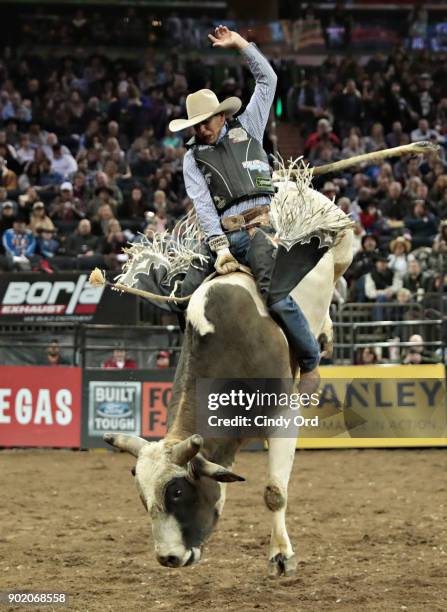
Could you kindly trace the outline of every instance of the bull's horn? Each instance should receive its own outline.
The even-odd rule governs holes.
[[[197,456],[194,460],[193,464],[194,472],[200,476],[206,476],[220,482],[228,482],[245,481],[245,478],[236,474],[223,466],[209,461],[202,456]]]
[[[172,462],[180,466],[185,466],[191,459],[197,455],[201,448],[203,443],[203,439],[199,434],[195,434],[178,443],[173,446],[172,453]]]
[[[130,435],[117,433],[107,433],[103,435],[103,439],[109,444],[123,451],[129,452],[131,454],[136,457],[138,457],[139,453],[144,446],[148,444],[148,442],[142,438],[134,435]]]

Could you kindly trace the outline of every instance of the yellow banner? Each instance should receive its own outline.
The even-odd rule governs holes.
[[[447,446],[447,421],[445,371],[443,364],[430,365],[339,366],[320,367],[321,379],[318,405],[302,409],[302,414],[309,419],[313,419],[313,426],[300,427],[296,448],[353,448],[376,447],[441,446]]]

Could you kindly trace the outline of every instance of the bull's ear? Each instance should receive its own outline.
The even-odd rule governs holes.
[[[244,477],[238,475],[219,464],[214,463],[207,460],[202,455],[198,455],[192,460],[194,474],[198,476],[206,476],[220,482],[228,482],[245,481]]]
[[[145,440],[137,436],[117,433],[107,433],[102,437],[107,443],[123,451],[129,452],[131,454],[136,457],[138,457],[139,453],[144,446],[150,444]]]

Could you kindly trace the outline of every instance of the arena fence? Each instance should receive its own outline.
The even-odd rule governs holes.
[[[112,431],[140,435],[154,440],[165,436],[167,408],[172,392],[174,369],[156,370],[152,369],[128,370],[83,369],[79,367],[3,366],[1,370],[0,397],[0,447],[37,447],[92,448],[104,447],[103,434]],[[434,365],[321,367],[322,379],[317,406],[303,409],[304,416],[311,420],[318,416],[315,427],[301,429],[296,443],[299,448],[326,448],[380,446],[447,446],[445,371],[444,365]]]

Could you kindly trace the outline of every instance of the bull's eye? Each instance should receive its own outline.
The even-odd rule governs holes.
[[[197,498],[197,494],[194,486],[186,478],[178,477],[180,478],[175,478],[168,483],[165,494],[165,506],[168,513],[176,513],[182,508],[187,508],[191,510],[195,503]]]

